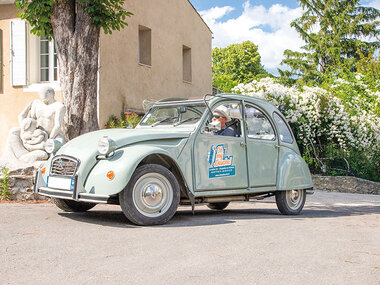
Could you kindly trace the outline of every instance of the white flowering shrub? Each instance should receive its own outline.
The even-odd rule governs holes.
[[[379,148],[380,119],[380,80],[375,80],[369,73],[365,76],[359,73],[354,73],[347,81],[339,78],[326,87],[330,94],[341,99],[341,101],[344,106],[344,112],[349,115],[351,126],[351,131],[353,136],[354,146],[362,150],[371,150],[374,148]]]
[[[338,144],[340,148],[346,151],[353,148],[364,151],[371,156],[371,151],[379,146],[380,134],[380,119],[378,111],[379,107],[380,93],[376,87],[369,90],[367,85],[361,81],[360,75],[358,75],[354,83],[339,79],[327,88],[311,87],[305,86],[299,89],[294,87],[287,87],[278,83],[272,78],[264,78],[259,81],[254,81],[248,84],[240,84],[233,88],[233,92],[253,96],[264,99],[277,106],[284,105],[285,109],[284,114],[288,121],[296,127],[298,136],[305,148],[311,143],[319,145],[334,144]]]

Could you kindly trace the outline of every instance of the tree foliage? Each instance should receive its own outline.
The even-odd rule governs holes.
[[[112,33],[113,30],[119,30],[128,25],[125,19],[133,14],[127,11],[123,8],[124,0],[79,0],[75,1],[71,0],[35,0],[31,1],[27,0],[15,0],[15,3],[18,9],[23,11],[18,15],[32,26],[31,33],[39,36],[43,35],[49,39],[53,38],[53,32],[51,20],[53,5],[57,2],[79,2],[83,5],[86,12],[90,15],[92,23],[98,27],[103,29],[106,34]]]
[[[367,56],[366,56],[362,53],[359,50],[360,60],[356,62],[356,65],[357,71],[363,74],[370,74],[373,78],[378,79],[380,79],[380,55],[375,56],[371,53]]]
[[[240,44],[234,44],[230,45],[225,48],[214,48],[212,54],[212,60],[213,64],[212,68],[213,74],[213,86],[226,92],[228,92],[235,86],[240,83],[247,83],[251,81],[261,74],[267,74],[264,68],[261,64],[261,58],[258,52],[258,47],[250,41],[246,41]]]
[[[360,6],[359,0],[299,0],[301,6],[305,11],[303,15],[292,22],[291,26],[295,28],[306,44],[303,48],[304,52],[299,52],[287,50],[284,53],[285,58],[282,62],[290,67],[293,76],[300,77],[307,83],[321,83],[321,74],[333,69],[346,68],[351,71],[356,71],[357,68],[356,63],[361,58],[361,54],[367,57],[380,48],[379,37],[380,33],[379,26],[380,11],[371,7]]]

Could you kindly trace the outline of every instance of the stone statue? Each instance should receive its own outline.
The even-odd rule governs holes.
[[[48,155],[44,149],[46,140],[49,138],[59,140],[62,144],[65,142],[64,135],[62,131],[63,118],[65,113],[65,106],[61,103],[56,101],[54,97],[56,92],[50,87],[45,87],[39,92],[40,100],[34,100],[27,105],[18,117],[20,127],[11,129],[9,133],[4,153],[0,161],[0,167],[7,167],[13,169],[23,168],[32,166],[39,167],[42,163],[48,159]]]
[[[54,99],[55,94],[54,90],[50,87],[45,87],[39,92],[40,100],[35,100],[28,104],[18,117],[20,126],[22,126],[23,119],[27,118],[30,112],[30,118],[35,119],[37,122],[38,128],[48,133],[50,138],[59,140],[62,143],[64,143],[64,135],[61,129],[65,112],[65,108],[62,103],[58,102]]]
[[[21,139],[26,150],[31,151],[37,150],[39,149],[43,150],[45,145],[45,141],[49,138],[47,132],[41,129],[37,128],[37,121],[33,119],[30,118],[26,118],[22,120],[20,135]]]

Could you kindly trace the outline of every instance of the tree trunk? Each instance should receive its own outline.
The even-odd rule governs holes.
[[[323,56],[321,57],[320,66],[320,73],[323,73],[321,74],[325,73],[325,69],[327,65],[326,59],[327,58]]]
[[[82,134],[99,129],[97,117],[97,83],[99,42],[100,28],[93,24],[89,15],[84,9],[86,5],[74,0],[56,1],[53,6],[51,19],[58,61],[63,103],[66,107],[66,113],[64,121],[64,129],[66,140],[72,139]]]

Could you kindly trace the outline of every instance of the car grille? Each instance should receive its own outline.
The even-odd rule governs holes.
[[[52,159],[50,174],[53,175],[70,176],[74,176],[78,165],[78,161],[76,159],[60,156],[58,156]]]

